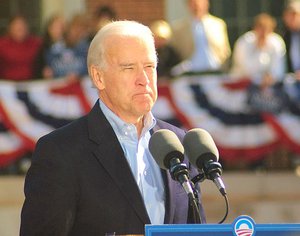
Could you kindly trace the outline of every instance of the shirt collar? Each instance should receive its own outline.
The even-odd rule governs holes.
[[[100,108],[111,125],[117,135],[124,135],[124,133],[128,131],[128,127],[134,127],[136,131],[134,124],[128,123],[124,121],[119,117],[112,111],[99,99]],[[142,131],[141,136],[145,135],[145,133],[149,132],[155,125],[156,124],[156,120],[151,111],[144,116],[143,123],[143,127]]]

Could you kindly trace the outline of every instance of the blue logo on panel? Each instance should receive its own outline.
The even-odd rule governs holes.
[[[234,223],[233,222],[235,236],[254,236],[255,234],[255,223],[253,219],[251,217],[247,216],[241,216],[237,218],[236,219]]]

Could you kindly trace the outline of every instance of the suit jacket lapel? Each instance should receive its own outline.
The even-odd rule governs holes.
[[[128,163],[125,157],[121,146],[112,128],[109,123],[106,119],[99,106],[99,102],[97,102],[92,110],[88,115],[89,135],[90,139],[97,143],[98,147],[93,151],[96,157],[100,163],[106,170],[114,181],[117,187],[119,188],[123,195],[119,198],[125,198],[140,218],[145,224],[150,222],[143,200],[136,182],[130,168]]]

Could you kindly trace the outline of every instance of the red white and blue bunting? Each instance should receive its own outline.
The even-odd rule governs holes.
[[[298,103],[292,104],[279,114],[255,113],[250,111],[246,101],[246,88],[250,81],[233,82],[224,75],[203,75],[182,77],[170,82],[160,82],[158,87],[159,93],[158,101],[154,107],[153,112],[156,117],[170,122],[187,130],[196,127],[204,128],[211,133],[219,149],[221,157],[224,161],[232,161],[242,158],[246,161],[253,161],[258,159],[282,146],[296,153],[300,153],[300,111]],[[65,124],[87,113],[94,104],[97,98],[97,92],[89,79],[86,78],[78,82],[70,82],[64,79],[56,80],[43,80],[21,83],[0,81],[0,167],[8,165],[17,159],[26,152],[34,149],[35,144],[40,137]]]

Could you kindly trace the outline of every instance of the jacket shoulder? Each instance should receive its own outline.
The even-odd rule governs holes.
[[[157,119],[157,121],[156,125],[154,129],[155,131],[161,129],[167,129],[173,131],[178,137],[182,142],[184,136],[186,132],[186,131],[180,128],[169,123],[159,119]]]
[[[86,116],[83,116],[57,129],[56,129],[49,133],[39,138],[38,143],[43,142],[54,141],[58,143],[67,143],[73,140],[78,139],[86,132],[87,128]]]

